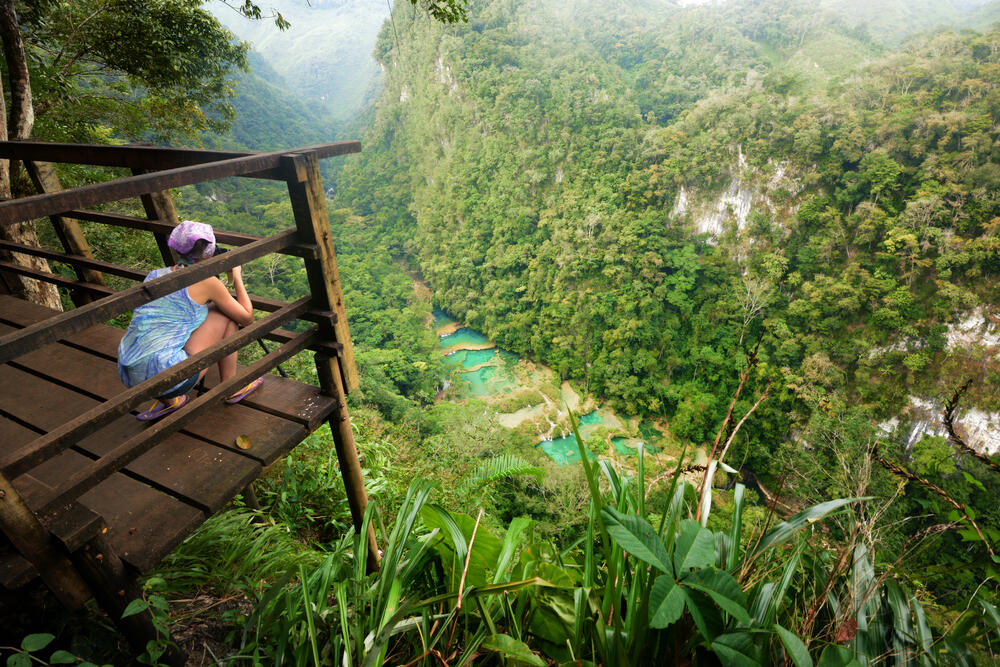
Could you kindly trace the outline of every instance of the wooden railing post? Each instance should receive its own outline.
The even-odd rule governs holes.
[[[330,224],[317,156],[313,153],[300,153],[286,156],[281,161],[286,174],[291,204],[300,241],[307,244],[315,244],[317,248],[317,258],[304,260],[311,292],[316,302],[333,313],[332,326],[321,330],[345,347],[338,359],[343,385],[347,394],[357,388],[359,382],[343,299],[341,283],[331,236]]]
[[[33,564],[48,587],[67,608],[73,610],[80,608],[91,596],[91,591],[73,567],[65,552],[27,505],[6,477],[0,473],[0,528],[23,557]]]
[[[362,470],[346,405],[346,398],[336,360],[317,352],[315,359],[321,391],[325,395],[333,397],[337,402],[337,407],[330,416],[328,421],[333,437],[349,506],[356,531],[360,534],[368,502]],[[369,524],[366,538],[368,543],[366,565],[369,574],[379,568],[380,555],[373,525]]]
[[[140,197],[148,220],[164,223],[175,226],[180,222],[172,199],[168,191],[141,195]],[[153,232],[165,266],[170,266],[176,263],[177,259],[176,253],[167,245],[168,234]],[[152,170],[140,169],[131,169],[134,176],[148,173]]]
[[[77,222],[59,215],[51,215],[50,220],[65,252],[93,259],[90,247]],[[24,166],[38,193],[48,193],[60,191],[62,187],[52,165],[46,162],[25,161]],[[105,284],[101,273],[93,269],[80,267],[74,267],[79,280],[98,285]],[[88,303],[93,300],[88,292],[81,290],[76,290],[70,295],[77,306]]]
[[[282,159],[282,167],[286,175],[291,203],[300,241],[317,246],[317,259],[304,259],[311,292],[317,306],[328,309],[331,316],[328,322],[320,325],[321,333],[343,345],[343,351],[336,359],[318,353],[315,358],[322,394],[336,398],[337,407],[329,419],[350,509],[355,528],[360,535],[368,502],[362,473],[346,403],[346,395],[358,386],[358,377],[343,299],[342,289],[330,230],[325,197],[316,154],[307,152],[287,156]],[[368,550],[367,566],[370,572],[378,568],[379,554],[373,526],[369,525],[367,534]]]
[[[90,584],[96,600],[111,620],[125,636],[136,655],[140,655],[146,651],[148,642],[158,640],[169,642],[165,653],[159,658],[159,662],[180,667],[186,664],[186,656],[175,647],[169,646],[170,638],[166,628],[161,632],[156,625],[149,609],[122,619],[122,615],[131,602],[144,596],[135,578],[118,556],[114,548],[102,534],[97,534],[72,556],[79,571]]]

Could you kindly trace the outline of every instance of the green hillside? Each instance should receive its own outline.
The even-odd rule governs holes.
[[[206,144],[223,148],[240,148],[265,151],[318,144],[332,141],[334,136],[333,123],[313,106],[305,102],[289,91],[285,82],[258,53],[252,51],[249,55],[250,71],[237,73],[234,83],[235,95],[233,102],[236,115],[230,131],[225,135],[218,134],[205,138]]]
[[[248,21],[219,1],[210,6],[216,16],[241,39],[250,42],[254,50],[262,54],[273,70],[291,84],[290,90],[316,108],[322,114],[339,121],[347,120],[370,101],[379,75],[378,66],[371,57],[371,46],[388,13],[387,4],[378,0],[314,0],[308,3],[295,0],[276,0],[266,3],[265,11],[278,11],[291,25],[286,31],[280,31],[271,20]]]
[[[998,34],[944,34],[913,40],[900,52],[888,52],[833,13],[817,16],[809,3],[777,0],[665,11],[661,22],[610,21],[606,32],[591,17],[615,14],[617,2],[587,2],[576,22],[560,8],[512,1],[476,4],[469,26],[445,29],[397,7],[398,42],[384,29],[375,50],[388,75],[363,154],[345,168],[339,184],[339,202],[366,217],[384,244],[418,265],[442,306],[510,351],[542,361],[625,412],[662,419],[681,442],[710,443],[737,387],[747,348],[760,339],[760,364],[744,391],[769,397],[734,445],[739,459],[771,483],[791,484],[797,495],[828,494],[808,480],[843,454],[804,453],[793,433],[812,432],[830,416],[866,425],[847,448],[878,439],[877,423],[902,414],[911,395],[947,400],[960,376],[976,379],[969,401],[989,411],[998,408],[991,384],[1000,371],[995,359],[945,346],[947,327],[974,308],[997,309],[994,241],[998,179]],[[709,237],[689,214],[672,213],[681,191],[709,200],[723,195],[736,176],[767,195],[740,226],[731,221]],[[927,439],[910,449],[889,445],[900,462],[934,456],[941,441]],[[938,594],[955,601],[972,579],[938,581]],[[953,493],[965,493],[967,481],[953,470],[938,481]],[[786,481],[781,462],[794,461],[803,482]],[[942,559],[958,558],[960,539],[950,535]],[[996,507],[977,504],[985,523],[997,525]],[[900,519],[918,506],[899,502],[891,511]],[[735,405],[742,414],[753,405],[746,392]],[[984,473],[976,479],[994,489],[1000,481]]]

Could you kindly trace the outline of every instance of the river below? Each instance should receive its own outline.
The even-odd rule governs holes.
[[[483,334],[465,326],[440,309],[434,308],[432,325],[440,340],[440,346],[451,380],[445,387],[444,398],[456,401],[472,399],[483,400],[498,411],[500,423],[507,428],[524,432],[538,438],[538,446],[557,463],[563,465],[579,462],[580,455],[569,421],[569,410],[577,416],[581,435],[593,454],[633,456],[640,441],[654,451],[671,450],[673,441],[665,425],[641,421],[637,418],[620,416],[609,406],[600,404],[591,397],[583,398],[568,381],[561,381],[553,370],[498,347]]]

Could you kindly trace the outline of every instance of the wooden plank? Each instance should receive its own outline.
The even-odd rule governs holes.
[[[82,606],[91,595],[86,584],[72,566],[66,553],[42,524],[17,490],[5,476],[0,476],[0,528],[21,555],[33,564],[48,587],[67,608],[76,609]]]
[[[286,247],[295,236],[295,230],[288,230],[243,247],[184,268],[92,303],[62,314],[0,338],[0,363],[4,363],[27,351],[94,325],[103,323],[138,306],[181,289],[210,276],[217,275],[234,267],[270,253],[279,248]]]
[[[313,430],[321,420],[326,418],[325,411],[329,409],[327,397],[319,393],[314,386],[266,374],[264,380],[266,385],[261,392],[252,394],[244,403],[269,413],[295,420]],[[113,361],[117,361],[118,343],[126,333],[118,328],[99,325],[71,335],[60,341],[75,348],[98,354]],[[6,322],[12,326],[25,327],[53,316],[57,311],[14,297],[0,294],[0,324]],[[280,343],[286,343],[295,337],[296,333],[280,329]],[[208,372],[209,387],[218,379],[218,372],[213,365]],[[270,382],[281,382],[281,389],[272,391],[268,388]],[[310,315],[306,313],[300,319],[308,319]],[[6,333],[5,329],[0,328],[0,334]]]
[[[186,425],[182,432],[217,444],[218,446],[251,458],[265,466],[270,465],[286,454],[308,435],[308,431],[303,425],[291,420],[280,418],[240,404],[224,406],[222,414],[210,412]],[[250,444],[246,450],[237,446],[236,441],[241,436],[245,436]]]
[[[326,208],[326,201],[316,156],[311,154],[297,154],[282,158],[282,165],[287,171],[289,196],[300,239],[310,244],[315,243],[319,249],[319,257],[315,260],[304,259],[311,291],[317,301],[325,306],[337,316],[331,328],[320,328],[323,334],[332,335],[335,340],[343,345],[343,350],[338,359],[343,384],[347,394],[357,388],[359,381],[343,298],[342,288],[331,236],[329,217]]]
[[[22,556],[4,539],[0,539],[0,589],[15,590],[22,587],[38,576],[38,572],[31,563]]]
[[[318,387],[275,375],[269,374],[264,376],[264,382],[260,389],[243,400],[240,404],[286,419],[290,419],[306,427],[309,432],[315,430],[336,406],[336,401],[332,398],[322,395]],[[206,375],[205,383],[208,388],[218,383],[218,368],[211,368]]]
[[[56,193],[32,196],[0,203],[0,225],[6,225],[106,203],[144,194],[221,178],[248,174],[278,167],[281,159],[289,151],[277,151],[243,156],[204,164],[180,167],[102,183],[83,186]],[[357,152],[358,142],[345,142],[339,149],[341,154]]]
[[[222,398],[301,350],[309,339],[315,336],[315,332],[308,332],[301,335],[298,341],[289,344],[267,355],[237,375],[221,383],[208,392],[189,402],[184,410],[180,410],[149,424],[142,433],[118,445],[100,459],[77,471],[61,483],[59,487],[45,497],[41,512],[55,511],[95,486],[129,463],[148,451],[208,409],[216,405]]]
[[[60,342],[98,354],[113,361],[117,361],[117,347],[125,332],[115,327],[97,325],[70,335]],[[5,323],[16,328],[22,328],[49,318],[57,314],[57,312],[44,306],[8,295],[0,295],[0,323]]]
[[[146,483],[166,491],[208,512],[216,512],[261,471],[260,461],[246,457],[238,448],[227,450],[181,434],[174,434],[162,444],[129,464],[126,469]],[[96,406],[99,400],[115,396],[122,388],[114,363],[64,345],[50,345],[20,360],[30,372],[80,387],[80,391],[96,397],[91,406]],[[97,459],[108,453],[115,444],[130,439],[143,431],[147,426],[130,415],[125,415],[75,444],[75,448]],[[28,415],[16,409],[17,416],[45,430],[58,425],[59,419],[43,422],[37,414]],[[64,400],[66,390],[62,387],[52,388],[53,400]],[[38,437],[35,433],[19,427],[30,435],[29,441]],[[217,414],[209,417],[216,419],[222,418]],[[0,422],[0,434],[4,423]]]
[[[130,475],[151,486],[167,492],[192,505],[209,512],[217,511],[261,472],[261,465],[258,461],[182,434],[174,434],[157,447],[137,459],[124,468]],[[126,415],[74,445],[77,451],[97,460],[120,443],[141,434],[147,426],[130,415]],[[0,379],[18,381],[28,396],[34,396],[46,390],[51,402],[60,407],[67,405],[72,411],[87,405],[97,405],[99,401],[47,382],[31,374],[24,375],[0,368]],[[23,404],[6,408],[10,413],[42,431],[59,426],[65,414],[48,403],[39,406]],[[0,421],[0,430],[6,435],[5,446],[20,448],[38,437],[35,432],[7,421]],[[19,431],[11,433],[11,426]],[[34,472],[29,471],[28,480]]]
[[[42,271],[10,262],[0,261],[0,272],[19,275],[59,286],[74,292],[80,291],[88,293],[96,299],[112,295],[114,291],[104,286],[80,281],[60,275]]]
[[[254,155],[252,152],[175,148],[144,145],[94,145],[30,141],[0,142],[0,158],[121,167],[151,169],[162,169],[196,165]],[[346,141],[305,147],[296,151],[313,151],[322,159],[361,151],[361,146],[359,141]]]
[[[243,488],[261,473],[261,464],[239,453],[227,450],[181,433],[176,433],[123,468],[133,477],[173,496],[210,514],[217,512]],[[142,433],[147,426],[130,415],[125,415],[103,429],[80,442],[75,449],[98,459],[112,451],[116,445]],[[224,411],[221,405],[213,418],[221,418]]]
[[[174,227],[166,223],[125,215],[85,210],[68,211],[65,216],[78,220],[161,233],[169,234]],[[217,229],[213,229],[217,243],[227,245],[244,246],[261,239],[262,237]],[[315,247],[303,244],[292,244],[287,248],[277,251],[282,254],[303,257],[316,257],[318,252]]]
[[[6,455],[16,456],[19,451],[25,448],[33,440],[37,437],[38,432],[4,417],[0,414],[0,450]],[[2,398],[0,398],[0,406],[5,405]]]
[[[9,475],[14,476],[70,444],[137,406],[144,400],[154,396],[238,349],[283,319],[294,317],[296,311],[305,307],[306,303],[305,298],[285,309],[262,319],[167,370],[135,386],[116,394],[114,398],[64,423],[32,443],[30,452],[22,452],[16,460],[4,456],[0,457],[0,469]],[[313,331],[308,331],[281,349],[299,348],[313,338]]]
[[[69,254],[28,245],[11,242],[0,239],[0,249],[42,257],[48,260],[67,264],[76,267],[81,267],[85,269],[93,269],[90,274],[101,276],[100,272],[109,273],[117,276],[140,281],[144,279],[146,273],[114,264],[93,259],[85,256],[74,254]],[[95,284],[103,285],[103,281]]]
[[[107,536],[123,559],[142,571],[150,569],[206,519],[204,512],[138,481],[117,473],[80,497],[79,503],[102,517],[109,528]],[[83,455],[72,451],[66,451],[31,471],[29,487],[28,475],[17,479],[30,506],[37,508],[60,482],[91,461]]]

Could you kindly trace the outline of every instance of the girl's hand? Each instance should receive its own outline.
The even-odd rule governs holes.
[[[238,281],[242,282],[242,266],[236,266],[227,273],[230,285],[235,286]]]

